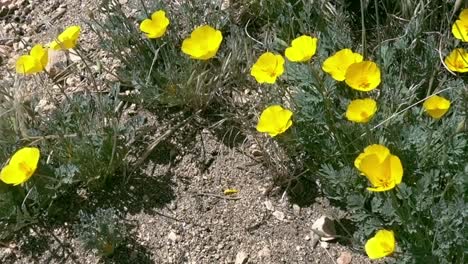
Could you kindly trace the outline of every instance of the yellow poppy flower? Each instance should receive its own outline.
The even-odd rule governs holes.
[[[354,100],[348,105],[346,113],[346,118],[350,121],[356,122],[359,123],[367,123],[374,115],[377,110],[377,104],[375,100],[368,98],[364,99],[360,99]]]
[[[48,50],[40,44],[36,44],[31,50],[29,55],[24,55],[20,56],[16,63],[16,69],[17,73],[26,74],[31,74],[43,71],[48,63]]]
[[[80,26],[74,25],[76,26],[71,26],[66,28],[57,38],[57,39],[50,43],[50,47],[54,50],[66,50],[71,49],[75,47],[78,39],[79,38],[81,29]]]
[[[345,75],[347,70],[350,65],[362,61],[364,57],[358,53],[354,53],[349,49],[342,49],[331,56],[324,61],[322,66],[322,70],[330,74],[332,78],[338,81],[342,81],[345,80]]]
[[[455,21],[452,27],[452,33],[454,37],[464,42],[468,42],[468,18],[464,18],[466,19],[460,19]]]
[[[221,31],[215,29],[207,25],[197,27],[192,33],[190,37],[184,40],[182,44],[182,51],[193,59],[203,60],[207,60],[215,56],[219,48],[223,38]]]
[[[428,115],[435,119],[438,119],[445,115],[448,110],[449,110],[451,103],[451,102],[443,97],[436,95],[429,97],[423,104],[423,107]]]
[[[367,177],[373,187],[366,188],[370,191],[381,192],[393,189],[396,185],[400,184],[403,176],[403,168],[400,159],[396,156],[391,154],[387,147],[381,145],[375,144],[367,147],[364,150],[356,159],[354,163],[355,167],[365,176]]]
[[[146,19],[141,22],[140,26],[140,30],[145,33],[148,38],[159,38],[163,36],[166,31],[167,27],[169,24],[169,19],[165,16],[165,11],[161,10],[158,10],[151,15],[151,19]]]
[[[292,120],[291,119],[293,114],[290,110],[286,109],[279,105],[273,105],[266,108],[261,114],[256,128],[258,132],[267,133],[272,137],[275,137],[276,135],[284,133],[292,124]]]
[[[458,49],[455,49],[446,57],[444,61],[449,70],[462,73],[468,72],[468,53],[465,49],[461,48],[456,48]]]
[[[384,229],[376,232],[375,236],[371,238],[366,242],[365,246],[365,250],[367,254],[370,259],[379,259],[387,256],[391,254],[395,251],[396,244],[393,231]]]
[[[11,184],[16,185],[21,184],[25,182],[32,176],[36,169],[40,156],[40,152],[38,148],[32,147],[26,147],[21,149],[14,153],[9,162],[0,172],[0,179],[7,184]]]
[[[277,55],[273,53],[269,52],[265,52],[260,56],[251,69],[251,75],[255,78],[257,82],[261,84],[263,83],[274,84],[279,76],[283,74],[284,70],[284,59],[281,55]]]
[[[381,80],[381,75],[380,70],[376,63],[369,61],[363,61],[350,65],[346,71],[345,77],[345,81],[347,85],[356,90],[368,92],[376,88],[380,84]]]
[[[285,55],[288,60],[294,62],[305,62],[309,60],[316,53],[317,43],[317,38],[313,38],[309,36],[303,35],[293,40],[290,47],[285,50]]]

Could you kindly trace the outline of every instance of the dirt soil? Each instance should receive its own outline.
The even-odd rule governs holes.
[[[251,158],[255,140],[249,137],[234,138],[210,129],[204,129],[194,133],[181,133],[173,139],[161,144],[142,168],[141,172],[133,176],[125,183],[120,182],[98,193],[91,194],[81,208],[91,209],[113,207],[123,216],[129,232],[124,244],[117,249],[114,257],[100,258],[92,252],[87,252],[77,240],[73,228],[77,220],[80,201],[70,201],[79,207],[64,216],[65,220],[32,228],[26,228],[17,240],[2,242],[0,249],[0,263],[211,263],[344,263],[337,260],[344,251],[352,255],[352,263],[370,263],[366,256],[336,242],[317,243],[311,229],[313,222],[321,216],[335,214],[336,210],[324,199],[317,197],[313,203],[303,207],[292,203],[282,189],[276,187],[270,192],[274,175],[259,162]],[[13,71],[14,59],[23,53],[35,43],[49,40],[66,26],[77,23],[85,28],[81,39],[88,50],[98,46],[82,21],[98,11],[97,2],[90,0],[69,0],[65,1],[49,0],[0,0],[0,70],[0,79],[7,78]],[[222,191],[229,188],[239,190],[239,194],[225,196]],[[162,133],[163,126],[153,134]],[[119,1],[124,4],[128,1]],[[158,120],[151,121],[157,124]]]

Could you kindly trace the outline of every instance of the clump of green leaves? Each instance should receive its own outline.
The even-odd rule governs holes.
[[[113,208],[103,209],[99,208],[94,214],[88,214],[81,211],[79,212],[80,222],[76,229],[77,230],[78,238],[84,246],[85,250],[90,250],[99,255],[105,257],[112,256],[117,248],[124,242],[126,235],[126,228],[121,218]]]
[[[318,179],[323,194],[347,211],[357,228],[352,240],[359,249],[377,230],[385,228],[394,230],[398,248],[393,257],[397,263],[464,263],[467,243],[464,221],[466,217],[466,187],[468,156],[468,137],[466,132],[468,91],[466,85],[466,76],[451,76],[442,65],[437,48],[441,42],[449,41],[450,21],[431,10],[419,9],[405,23],[390,15],[366,35],[370,42],[353,33],[339,28],[360,28],[367,25],[359,20],[347,19],[346,9],[336,4],[335,9],[326,8],[313,10],[326,21],[326,26],[318,22],[308,26],[319,39],[319,48],[311,63],[286,63],[285,78],[279,84],[279,89],[289,89],[293,95],[289,102],[294,113],[294,125],[287,134],[279,138],[291,156],[303,161],[308,173],[303,174],[312,182]],[[364,59],[376,62],[382,71],[382,81],[378,90],[364,94],[353,90],[344,83],[335,81],[321,69],[321,65],[328,56],[343,48],[348,48],[366,55]],[[366,190],[369,183],[354,166],[354,161],[364,148],[372,144],[383,144],[401,159],[404,171],[403,182],[394,189],[383,193],[370,192]],[[350,100],[370,96],[378,102],[378,112],[368,124],[350,123],[343,115]],[[422,105],[423,100],[433,93],[441,93],[453,102],[449,113],[440,120],[434,120],[424,113]],[[283,28],[272,27],[278,37],[287,44],[295,36],[311,33],[300,27],[292,27],[291,34],[284,34]],[[288,19],[298,25],[309,23],[309,18],[300,13],[293,13]],[[391,34],[401,31],[398,36],[384,36],[381,28],[397,24]],[[452,11],[449,6],[436,1],[427,4],[445,12]],[[330,13],[337,12],[340,20],[329,19]],[[397,12],[408,14],[406,9]],[[427,33],[439,30],[439,34]],[[276,101],[288,101],[277,97]]]
[[[229,16],[227,11],[220,10],[219,4],[211,1],[184,1],[176,6],[160,1],[130,1],[129,5],[135,7],[138,11],[136,18],[130,17],[116,1],[105,1],[102,5],[103,14],[104,18],[96,18],[90,22],[91,29],[96,33],[104,50],[109,51],[109,56],[121,62],[118,72],[121,87],[132,91],[132,95],[122,99],[139,104],[148,108],[165,107],[177,107],[187,110],[196,110],[225,105],[233,87],[242,86],[246,81],[246,64],[248,43],[241,28],[229,22]],[[207,61],[198,61],[192,59],[181,51],[182,41],[189,36],[191,31],[201,25],[209,25],[221,31],[223,35],[223,39],[220,49],[215,57]],[[160,39],[148,39],[139,28],[139,24],[157,10],[164,10],[170,22],[166,32]]]
[[[2,162],[2,167],[16,150],[24,146],[36,146],[40,149],[41,155],[37,169],[31,178],[22,185],[13,186],[0,182],[0,207],[4,208],[0,213],[0,238],[11,237],[17,231],[25,226],[37,223],[39,219],[47,221],[57,217],[61,217],[70,205],[62,202],[63,197],[77,196],[77,189],[83,189],[91,191],[103,188],[110,178],[121,175],[126,166],[125,156],[129,150],[125,144],[133,134],[132,118],[122,121],[119,114],[116,110],[119,101],[115,99],[114,91],[109,94],[102,94],[76,93],[63,98],[59,98],[52,96],[33,94],[26,99],[20,95],[24,88],[23,83],[18,80],[14,83],[10,83],[15,89],[7,89],[0,96],[0,103],[1,117],[0,122],[2,138],[0,142],[0,158]],[[43,114],[35,109],[41,99],[54,102],[55,109]],[[46,81],[35,83],[42,88],[48,89],[51,84]]]

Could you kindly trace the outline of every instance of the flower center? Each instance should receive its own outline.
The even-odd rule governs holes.
[[[26,175],[28,176],[32,174],[32,171],[28,165],[24,162],[20,162],[18,165],[21,171],[23,171],[25,174]]]
[[[370,84],[368,81],[364,80],[363,79],[359,85],[359,87],[365,89],[369,88]]]

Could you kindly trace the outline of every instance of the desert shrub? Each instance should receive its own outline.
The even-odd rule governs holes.
[[[282,34],[282,28],[277,29],[278,35],[285,43],[302,34],[318,36],[317,52],[310,62],[297,63],[286,61],[284,75],[278,79],[273,87],[261,87],[265,89],[288,89],[293,96],[270,100],[266,106],[280,102],[294,112],[293,124],[287,132],[277,137],[289,154],[303,161],[307,172],[303,176],[313,182],[318,180],[321,193],[346,210],[357,229],[350,240],[359,248],[378,230],[387,229],[394,231],[398,246],[393,260],[397,263],[463,263],[467,244],[464,220],[466,216],[466,183],[468,156],[468,138],[466,130],[467,100],[466,75],[451,75],[441,62],[459,43],[454,40],[450,33],[453,21],[448,19],[454,7],[435,1],[427,1],[427,5],[437,9],[418,9],[403,22],[390,14],[371,30],[367,29],[365,21],[353,18],[354,13],[348,13],[346,6],[337,4],[332,8],[318,8],[314,10],[326,23],[311,23],[309,17],[299,12],[290,14],[289,20],[299,24],[311,24],[312,32],[299,27],[293,28],[290,34]],[[336,81],[322,70],[323,61],[342,48],[348,48],[365,55],[363,59],[376,62],[381,72],[381,82],[379,88],[366,93],[352,89],[343,81]],[[374,144],[384,145],[401,160],[403,167],[403,180],[394,188],[381,192],[367,191],[368,181],[355,166],[355,160],[366,147]],[[353,123],[344,116],[351,99],[371,98],[377,102],[377,112],[368,123]],[[450,111],[440,119],[432,119],[423,108],[423,103],[433,94],[439,94],[451,101]],[[354,34],[353,28],[363,28],[367,34]],[[409,13],[395,6],[394,14]],[[388,36],[381,30],[387,27],[393,27]],[[383,4],[376,7],[375,19],[379,16],[378,8],[386,8]],[[335,12],[341,14],[339,19],[329,19]],[[277,20],[269,25],[276,30]],[[276,52],[283,53],[281,47],[274,47]]]
[[[1,129],[0,152],[0,159],[2,163],[2,180],[0,184],[0,239],[10,238],[15,232],[28,225],[50,221],[56,217],[63,218],[64,212],[70,209],[70,204],[63,202],[63,197],[78,197],[78,189],[91,191],[102,189],[110,178],[121,175],[126,166],[125,157],[128,151],[126,144],[134,131],[133,122],[138,122],[130,118],[122,120],[117,109],[119,102],[115,95],[118,91],[110,89],[110,93],[92,93],[87,89],[65,95],[66,83],[48,76],[47,72],[40,72],[30,77],[20,74],[2,82],[0,97],[1,112],[0,125]],[[23,180],[11,183],[5,180],[3,174],[17,151],[27,147],[39,148],[40,156],[37,164],[22,171],[29,170],[34,174]],[[84,69],[83,68],[66,68],[73,73]],[[44,102],[51,107],[44,111]],[[92,86],[92,81],[89,77],[85,80]],[[82,48],[76,47],[83,53],[87,52]],[[80,67],[86,62],[81,60]],[[28,89],[31,85],[35,90]],[[61,90],[58,94],[53,91]]]
[[[130,1],[129,5],[137,9],[137,15],[131,16],[115,1],[103,1],[102,6],[103,12],[102,17],[96,17],[90,23],[91,28],[99,38],[103,49],[109,52],[109,56],[120,62],[118,70],[119,82],[122,89],[130,90],[132,95],[123,99],[149,108],[166,107],[177,107],[183,110],[217,109],[224,108],[229,102],[228,98],[236,88],[245,86],[247,80],[245,71],[249,60],[249,43],[242,28],[230,22],[228,12],[221,9],[220,3],[213,1],[183,1],[179,4],[175,4],[168,1]],[[214,57],[208,60],[196,60],[181,52],[182,41],[189,36],[191,31],[202,25],[208,25],[220,31],[223,37],[220,48]],[[154,39],[146,37],[139,28],[140,23],[151,16],[157,10],[164,10],[170,22],[164,35]]]
[[[80,221],[76,228],[78,238],[84,246],[85,249],[92,251],[101,256],[107,257],[112,256],[117,248],[122,245],[127,234],[125,225],[120,215],[113,209],[103,209],[99,208],[94,214],[88,214],[82,211],[79,212]]]

